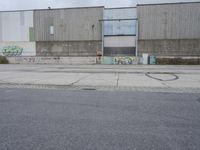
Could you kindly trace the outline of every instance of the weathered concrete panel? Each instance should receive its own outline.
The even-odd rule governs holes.
[[[92,8],[65,9],[45,10],[38,10],[34,11],[34,17],[35,35],[36,41],[84,41],[101,40],[102,38],[102,26],[100,21],[98,21],[103,19],[103,7],[96,7]],[[50,34],[50,27],[53,26],[54,30],[54,34]]]
[[[200,39],[198,40],[139,40],[139,54],[141,57],[142,53],[146,53],[153,54],[157,56],[200,56]]]
[[[157,64],[162,65],[200,65],[200,57],[157,57],[156,60]]]
[[[139,32],[139,39],[143,40],[148,39],[200,39],[200,17],[199,19],[200,13],[200,3],[186,3],[184,4],[176,4],[154,5],[139,5],[137,10],[138,10]]]
[[[0,41],[4,41],[2,42],[9,41],[30,41],[29,38],[29,28],[32,28],[33,26],[33,11],[21,11],[17,12],[0,12]]]
[[[97,51],[101,51],[102,47],[102,42],[100,41],[80,41],[74,42],[76,41],[70,42],[61,42],[56,41],[58,42],[36,42],[36,52],[37,56],[95,56],[97,55]]]
[[[9,56],[35,56],[36,54],[36,46],[35,42],[0,42],[0,55]]]
[[[7,58],[9,61],[9,63],[14,64],[55,64],[53,65],[59,64],[76,65],[89,65],[96,64],[96,57],[7,57]]]

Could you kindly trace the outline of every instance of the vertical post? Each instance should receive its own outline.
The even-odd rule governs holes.
[[[138,29],[139,27],[138,22],[138,18],[136,21],[136,57],[138,57],[138,35],[139,37],[138,32],[139,34]]]
[[[102,56],[104,56],[104,21],[101,21],[102,27]],[[103,11],[103,20],[104,18],[104,9]]]

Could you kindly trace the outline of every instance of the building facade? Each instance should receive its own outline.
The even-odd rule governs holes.
[[[109,61],[107,64],[135,64],[134,61],[140,62],[136,58],[140,58],[144,52],[157,57],[174,58],[182,58],[187,57],[200,59],[200,2],[190,2],[186,3],[151,4],[137,5],[137,7],[117,8],[92,7],[74,8],[48,9],[40,10],[6,11],[0,12],[0,54],[7,56],[14,64],[18,59],[17,64],[26,60],[30,62],[35,62],[39,63],[46,62],[41,60],[48,60],[48,62],[61,62],[60,57],[67,62],[75,60],[81,64],[85,62],[92,63],[103,63]],[[89,59],[89,61],[80,61]]]

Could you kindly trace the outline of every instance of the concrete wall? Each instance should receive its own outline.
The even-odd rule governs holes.
[[[200,56],[200,39],[194,40],[139,40],[139,54],[141,57],[142,53],[146,53],[153,54],[157,56]]]
[[[0,55],[9,56],[35,56],[36,54],[36,46],[35,42],[23,42],[17,41],[19,42],[0,42]]]
[[[200,3],[186,3],[184,4],[176,4],[154,5],[139,5],[137,10],[138,10],[139,32],[139,39],[141,40],[154,39],[200,39],[200,18],[199,20],[200,12]]]
[[[34,11],[34,19],[35,33],[35,37],[36,41],[89,41],[96,40],[98,41],[102,39],[102,26],[100,21],[98,21],[103,19],[103,7],[95,7],[93,8],[80,8],[68,9],[46,10],[38,10]],[[50,27],[53,26],[54,30],[54,34],[50,34]]]
[[[105,56],[107,57],[102,57],[101,60],[101,64],[110,65],[129,65],[138,64],[138,59],[135,57],[130,56],[120,57],[109,57]]]
[[[80,65],[84,64],[87,65],[87,64],[89,65],[96,64],[96,57],[8,57],[9,63],[14,64],[50,64],[54,65],[59,64],[76,65]]]
[[[35,40],[33,38],[33,11],[19,11],[17,12],[0,12],[0,41],[4,42],[5,41],[31,41]]]
[[[76,41],[72,42],[66,41],[65,42],[59,41],[55,42],[51,41],[53,42],[36,42],[37,56],[95,56],[97,55],[97,51],[101,51],[102,43],[101,41]]]

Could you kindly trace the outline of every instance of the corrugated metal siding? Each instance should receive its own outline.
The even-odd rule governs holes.
[[[0,12],[0,41],[29,41],[29,28],[32,27],[33,27],[33,11],[21,11],[17,12]]]
[[[139,39],[199,39],[200,37],[200,3],[194,3],[196,4],[189,3],[187,4],[180,4],[176,5],[172,4],[160,5],[150,5],[138,6],[138,10],[139,30]]]
[[[71,9],[49,10],[38,10],[34,11],[34,15],[35,35],[36,41],[82,41],[101,40],[102,38],[101,33],[102,35],[102,26],[100,21],[99,20],[103,19],[103,8],[81,8],[77,9]],[[50,35],[50,26],[54,26],[54,35]]]
[[[130,35],[136,34],[136,21],[134,20],[119,20],[121,21],[116,20],[114,21],[104,21],[104,35]],[[104,12],[104,19],[129,19],[136,18],[136,8],[125,8],[123,9],[106,9]]]

